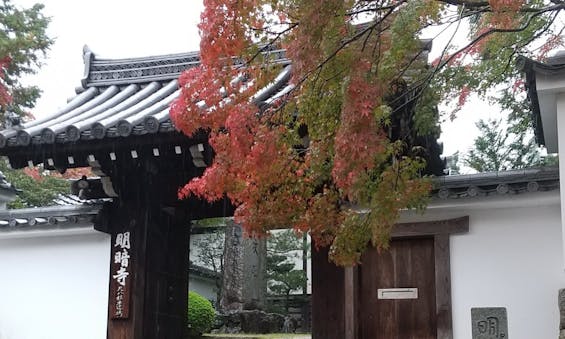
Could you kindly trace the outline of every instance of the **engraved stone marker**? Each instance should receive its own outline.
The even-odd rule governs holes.
[[[508,339],[508,334],[507,315],[506,308],[502,307],[492,307],[488,308],[471,308],[472,324],[472,339]]]
[[[242,273],[245,280],[242,287],[242,294],[243,308],[249,310],[257,309],[261,310],[265,308],[266,304],[267,279],[266,275],[267,251],[266,238],[258,239],[243,237],[243,269]]]

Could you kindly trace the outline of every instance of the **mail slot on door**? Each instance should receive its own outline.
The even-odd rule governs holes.
[[[418,288],[390,288],[388,289],[378,289],[378,299],[418,299]]]

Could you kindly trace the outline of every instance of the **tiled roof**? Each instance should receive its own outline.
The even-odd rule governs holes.
[[[82,204],[80,205],[54,206],[39,208],[32,208],[8,210],[4,210],[0,211],[0,234],[4,232],[47,229],[66,228],[84,226],[92,226],[94,218],[103,205],[100,204]]]
[[[53,203],[59,206],[69,206],[73,205],[77,206],[86,205],[91,205],[102,204],[107,201],[111,201],[111,197],[105,197],[95,198],[91,199],[87,197],[85,198],[72,193],[70,194],[59,194],[54,198]]]
[[[150,158],[160,157],[174,160],[176,165],[183,166],[187,164],[196,171],[190,175],[200,175],[202,170],[213,160],[213,150],[208,143],[206,133],[199,133],[189,138],[176,130],[169,116],[169,105],[179,94],[177,78],[183,70],[199,65],[199,54],[196,52],[127,59],[106,59],[98,57],[85,47],[84,54],[85,72],[76,96],[53,114],[20,125],[16,124],[0,132],[0,155],[8,156],[10,164],[14,169],[43,163],[46,168],[63,171],[68,168],[91,166],[110,170],[114,163],[127,163],[134,167],[137,161],[146,161]],[[280,71],[271,83],[258,91],[251,99],[262,110],[289,93],[295,86],[289,82],[291,75],[291,62],[286,58],[284,50],[270,47],[262,52],[271,65],[276,65]],[[429,162],[425,173],[441,175],[445,165],[440,157],[441,148],[435,135],[415,137],[415,145],[423,146],[429,154],[424,155]],[[392,128],[400,128],[407,114],[412,114],[414,99],[409,91],[403,101],[398,101],[403,108]],[[422,50],[418,57],[426,62],[431,42],[423,41]],[[236,66],[242,61],[234,57],[233,62]]]
[[[199,56],[198,52],[149,57],[124,59],[99,59],[86,47],[84,51],[85,74],[82,80],[82,87],[77,90],[78,94],[60,109],[48,116],[0,131],[0,148],[21,147],[31,145],[45,145],[61,143],[74,143],[84,140],[97,140],[107,138],[127,137],[131,135],[166,133],[176,131],[169,117],[169,105],[179,94],[178,77],[182,71],[199,64]],[[281,74],[270,84],[257,93],[253,100],[260,106],[267,105],[277,97],[285,94],[291,88],[287,83],[290,73],[290,62],[285,57],[284,50],[271,50],[265,52],[274,63],[283,65]]]
[[[200,276],[200,277],[214,280],[220,278],[220,274],[206,267],[195,264],[191,261],[190,260],[189,267],[189,274],[191,275]]]
[[[467,198],[479,198],[489,196],[499,196],[555,190],[559,188],[559,172],[557,167],[543,167],[536,168],[495,172],[489,172],[465,175],[459,175],[439,177],[434,179],[435,188],[432,192],[432,198],[441,200]]]

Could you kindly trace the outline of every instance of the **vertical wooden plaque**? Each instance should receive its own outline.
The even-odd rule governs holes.
[[[130,287],[132,279],[132,262],[133,244],[132,242],[133,238],[130,231],[126,231],[113,235],[112,240],[110,286],[110,315],[112,319],[127,319],[129,316],[130,300]]]

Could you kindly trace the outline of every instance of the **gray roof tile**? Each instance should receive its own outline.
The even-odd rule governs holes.
[[[0,148],[7,148],[41,144],[68,143],[84,140],[125,137],[150,133],[167,133],[175,130],[168,113],[170,104],[180,93],[177,79],[182,71],[199,64],[199,53],[195,52],[138,58],[118,59],[99,59],[86,47],[84,53],[85,65],[85,76],[82,80],[82,87],[79,94],[68,102],[63,108],[48,116],[0,131]],[[265,52],[275,64],[286,65],[273,82],[258,92],[253,99],[260,108],[270,104],[274,98],[284,95],[291,70],[283,50],[274,49]]]
[[[42,229],[65,228],[76,226],[92,226],[93,219],[101,208],[103,204],[82,204],[78,205],[56,206],[38,208],[32,208],[0,211],[0,234],[7,232],[22,230],[37,230]]]
[[[496,195],[508,195],[526,193],[530,193],[540,191],[550,191],[559,189],[559,172],[557,167],[543,167],[536,168],[513,170],[497,172],[487,172],[474,174],[447,176],[434,178],[434,184],[435,188],[432,191],[432,197],[439,200],[466,198],[477,198]]]

